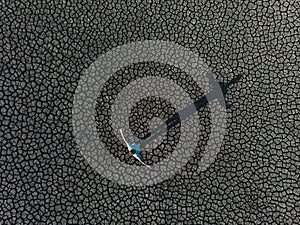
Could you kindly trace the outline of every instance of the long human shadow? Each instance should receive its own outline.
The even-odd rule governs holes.
[[[209,82],[211,88],[211,92],[197,100],[193,103],[187,106],[183,109],[179,111],[174,114],[167,120],[153,129],[140,139],[135,141],[135,143],[139,144],[141,148],[143,148],[154,140],[166,133],[170,129],[176,125],[185,121],[191,116],[202,108],[206,107],[209,101],[216,99],[219,96],[215,93],[217,89],[216,85],[220,86],[225,101],[219,101],[224,108],[229,109],[231,105],[226,99],[227,94],[231,86],[238,82],[244,75],[241,74],[233,78],[230,82],[226,83],[222,82],[215,82],[212,74],[208,74]]]

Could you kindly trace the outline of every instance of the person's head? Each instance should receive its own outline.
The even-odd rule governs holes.
[[[129,154],[130,156],[134,155],[135,151],[136,150],[132,149],[129,151]]]

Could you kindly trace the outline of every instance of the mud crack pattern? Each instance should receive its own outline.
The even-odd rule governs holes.
[[[1,1],[0,6],[1,23],[0,42],[1,67],[0,82],[0,224],[299,224],[300,213],[299,88],[299,20],[299,3],[295,1],[245,1],[241,2],[225,1],[214,2],[204,1],[197,3],[182,1],[163,3],[156,1],[125,1],[121,3],[114,1],[61,1],[57,2],[33,1]],[[201,157],[202,147],[206,143],[210,125],[206,110],[199,113],[201,120],[201,137],[195,157],[177,174],[170,179],[154,186],[130,188],[113,183],[95,172],[80,155],[72,134],[71,117],[73,96],[81,75],[97,57],[115,47],[130,42],[150,39],[172,41],[192,50],[205,60],[220,81],[227,82],[240,73],[245,74],[244,78],[231,89],[227,97],[232,106],[228,112],[227,133],[221,150],[215,162],[203,173],[195,174],[197,162]],[[141,63],[117,72],[116,77],[122,75],[121,85],[139,76],[143,76],[151,71],[164,76],[171,76],[194,98],[201,94],[181,72],[163,65]],[[165,119],[173,109],[167,101],[151,98],[151,103],[144,113],[132,110],[131,127],[140,136],[148,128],[140,123],[150,121],[151,116],[159,114]],[[100,105],[110,104],[110,99],[115,95],[118,85],[108,83],[106,94],[106,101],[99,101]],[[109,114],[107,110],[98,110],[97,119],[99,124],[103,123]],[[120,145],[114,155],[129,164],[137,163],[122,155]],[[176,132],[170,135],[165,147],[171,153],[172,143],[176,141]],[[101,138],[109,140],[109,128],[98,132]],[[144,158],[150,161],[159,161],[160,152]]]

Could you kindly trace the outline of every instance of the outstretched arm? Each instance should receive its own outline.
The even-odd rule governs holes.
[[[152,169],[151,166],[150,166],[145,163],[139,158],[135,155],[133,156],[140,161],[140,163],[149,168]]]
[[[123,133],[122,129],[119,129],[120,132],[123,139],[126,144],[127,146],[128,144],[128,143],[125,138],[123,134]]]

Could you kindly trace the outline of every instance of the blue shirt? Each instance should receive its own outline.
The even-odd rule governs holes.
[[[141,150],[139,145],[135,143],[131,143],[133,144],[128,144],[129,146],[130,147],[135,150],[135,153],[138,158],[142,157],[141,156],[140,154]]]

